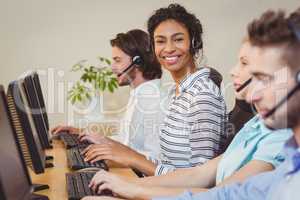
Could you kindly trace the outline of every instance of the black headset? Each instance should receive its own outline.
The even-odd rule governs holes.
[[[240,87],[235,90],[238,92],[240,92],[242,90],[251,83],[252,79],[253,78],[249,78],[248,80],[243,83]]]
[[[139,56],[134,56],[132,59],[132,63],[120,73],[117,75],[119,77],[124,74],[128,72],[133,66],[139,67],[143,65],[143,61],[141,57]]]
[[[190,42],[190,52],[192,53],[196,53],[196,49],[198,49],[199,47],[200,51],[203,47],[203,43],[202,40],[198,41],[196,40],[194,35],[193,35]]]
[[[144,65],[144,61],[141,56],[137,54],[133,56],[132,55],[132,60],[131,64],[127,67],[121,72],[118,74],[116,75],[119,77],[124,74],[128,72],[131,68],[136,67],[142,67]],[[132,36],[130,32],[125,33],[130,37],[133,43],[135,43],[135,46],[138,47],[138,43],[133,35]]]
[[[288,93],[286,97],[285,97],[275,106],[265,115],[265,118],[267,118],[274,114],[276,110],[280,107],[292,97],[292,95],[294,95],[300,88],[300,71],[298,71],[295,78],[296,82],[296,86],[294,86],[294,88]]]

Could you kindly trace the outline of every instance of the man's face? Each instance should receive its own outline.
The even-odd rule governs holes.
[[[131,57],[124,52],[119,48],[115,46],[113,46],[112,49],[112,61],[113,59],[112,66],[112,71],[117,75],[123,72],[123,70],[127,68],[131,63],[132,62]],[[130,74],[129,70],[128,72],[123,74],[119,77],[118,78],[118,84],[121,86],[129,85],[131,81],[132,77],[128,75]]]
[[[291,113],[295,112],[294,108],[300,107],[296,101],[295,103],[295,97],[290,99],[287,103],[283,104],[280,108],[278,108],[274,114],[266,118],[266,114],[280,102],[295,85],[295,76],[283,61],[282,57],[282,53],[283,49],[279,47],[254,47],[252,57],[252,63],[250,67],[250,72],[253,77],[253,81],[247,95],[247,101],[255,105],[259,114],[262,118],[266,126],[273,129],[286,128],[293,128],[290,126],[295,126],[295,124],[291,124],[292,118]]]

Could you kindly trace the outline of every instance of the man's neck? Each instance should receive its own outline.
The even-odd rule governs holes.
[[[294,133],[294,137],[299,148],[300,146],[300,124],[297,125],[297,126],[293,128]]]
[[[132,89],[134,89],[138,87],[140,85],[150,80],[145,79],[142,75],[140,72],[140,74],[136,74],[135,78],[134,79],[131,83],[131,85],[130,83]]]

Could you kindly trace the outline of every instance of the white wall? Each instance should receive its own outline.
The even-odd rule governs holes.
[[[155,9],[165,6],[172,2],[179,2],[199,17],[204,27],[204,46],[207,63],[220,71],[223,75],[225,84],[230,83],[229,70],[235,63],[240,42],[245,33],[247,23],[269,8],[282,8],[290,11],[300,6],[299,0],[253,0],[249,1],[235,0],[218,0],[210,1],[188,0],[177,1],[155,0],[148,1],[144,0],[133,0],[123,1],[112,0],[108,1],[96,0],[0,0],[0,81],[6,86],[11,81],[27,70],[34,69],[44,70],[45,76],[41,77],[52,124],[66,120],[67,107],[59,107],[58,102],[62,102],[66,98],[59,93],[65,94],[60,89],[63,83],[65,92],[67,88],[67,82],[76,80],[78,76],[69,72],[71,66],[81,59],[87,59],[94,61],[96,56],[100,55],[110,57],[110,48],[109,41],[116,33],[125,32],[130,29],[139,28],[146,30],[146,23],[147,19]],[[105,108],[112,108],[121,107],[126,104],[126,100],[128,96],[128,88],[123,88],[113,95],[105,95]],[[230,109],[232,105],[233,94],[230,88],[226,93],[226,99]],[[48,82],[52,76],[53,72],[55,83]]]

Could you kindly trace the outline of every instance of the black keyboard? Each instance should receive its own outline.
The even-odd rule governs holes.
[[[84,146],[84,147],[89,145],[92,143],[88,142],[80,142],[78,138],[78,135],[74,134],[64,133],[60,133],[60,138],[63,142],[67,149],[79,146]]]
[[[93,163],[85,162],[84,160],[84,156],[80,153],[85,149],[82,147],[76,147],[67,150],[67,156],[68,164],[71,169],[76,170],[87,168],[100,168],[105,170],[108,171],[108,167],[104,161],[98,161],[92,164]]]
[[[95,173],[96,172],[82,172],[80,173],[67,173],[66,176],[66,182],[68,194],[68,199],[71,200],[79,200],[84,197],[87,196],[112,196],[112,195],[111,191],[106,190],[101,193],[102,194],[97,194],[92,190],[88,187],[89,184],[91,180]]]

